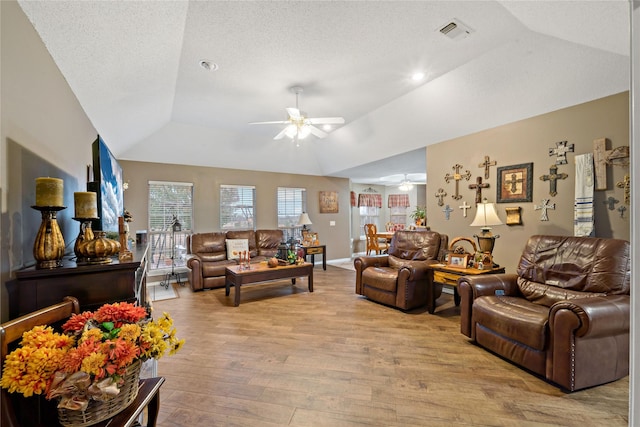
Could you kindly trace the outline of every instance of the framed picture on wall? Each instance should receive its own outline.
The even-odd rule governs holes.
[[[334,191],[319,191],[319,207],[320,213],[339,213],[338,198],[338,193]]]
[[[533,172],[533,163],[526,163],[512,166],[498,167],[498,174],[497,197],[496,199],[497,203],[532,202]]]

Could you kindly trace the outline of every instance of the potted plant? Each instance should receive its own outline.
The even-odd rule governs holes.
[[[420,206],[416,206],[416,207],[412,213],[410,213],[410,217],[415,221],[416,226],[422,226],[426,225],[426,207]]]

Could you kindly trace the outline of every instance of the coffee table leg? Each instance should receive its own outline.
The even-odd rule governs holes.
[[[234,284],[234,306],[239,306],[240,302],[240,293],[241,285],[237,284]]]
[[[310,271],[308,278],[308,288],[309,292],[313,292],[313,267]]]
[[[230,292],[230,283],[228,279],[225,282],[225,296],[229,296]]]
[[[291,281],[292,285],[295,285],[296,283],[296,278],[292,278]]]

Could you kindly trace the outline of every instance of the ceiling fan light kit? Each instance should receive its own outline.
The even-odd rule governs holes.
[[[325,125],[325,131],[327,125],[340,124],[344,124],[345,120],[341,117],[308,118],[305,112],[301,111],[298,106],[298,95],[304,91],[300,86],[295,86],[290,89],[296,96],[296,108],[288,107],[286,109],[288,116],[288,120],[282,121],[254,122],[249,124],[283,124],[288,125],[274,137],[274,140],[278,140],[286,136],[291,139],[299,146],[299,140],[304,139],[311,134],[319,138],[325,137],[329,134],[313,125]]]

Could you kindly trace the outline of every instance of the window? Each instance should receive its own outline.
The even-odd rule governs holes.
[[[149,181],[148,232],[150,256],[149,269],[168,269],[176,266],[181,267],[186,265],[186,236],[191,233],[193,220],[193,183],[182,183]],[[180,230],[173,231],[173,225],[180,225]]]
[[[360,220],[362,225],[362,231],[364,234],[364,224],[375,224],[377,229],[380,230],[379,218],[380,210],[382,206],[382,198],[380,194],[362,193],[358,195],[358,204],[360,216]]]
[[[301,213],[306,211],[306,189],[300,188],[278,187],[277,192],[277,206],[278,228],[283,228],[285,240],[288,240],[289,238],[300,239],[302,235],[298,235],[300,230],[297,229],[297,224]]]
[[[220,185],[220,228],[223,230],[231,230],[236,229],[240,230],[255,229],[255,186]]]
[[[403,226],[406,222],[407,216],[406,212],[407,208],[398,206],[399,207],[394,207],[390,208],[390,222],[394,223],[395,224],[403,224]]]

